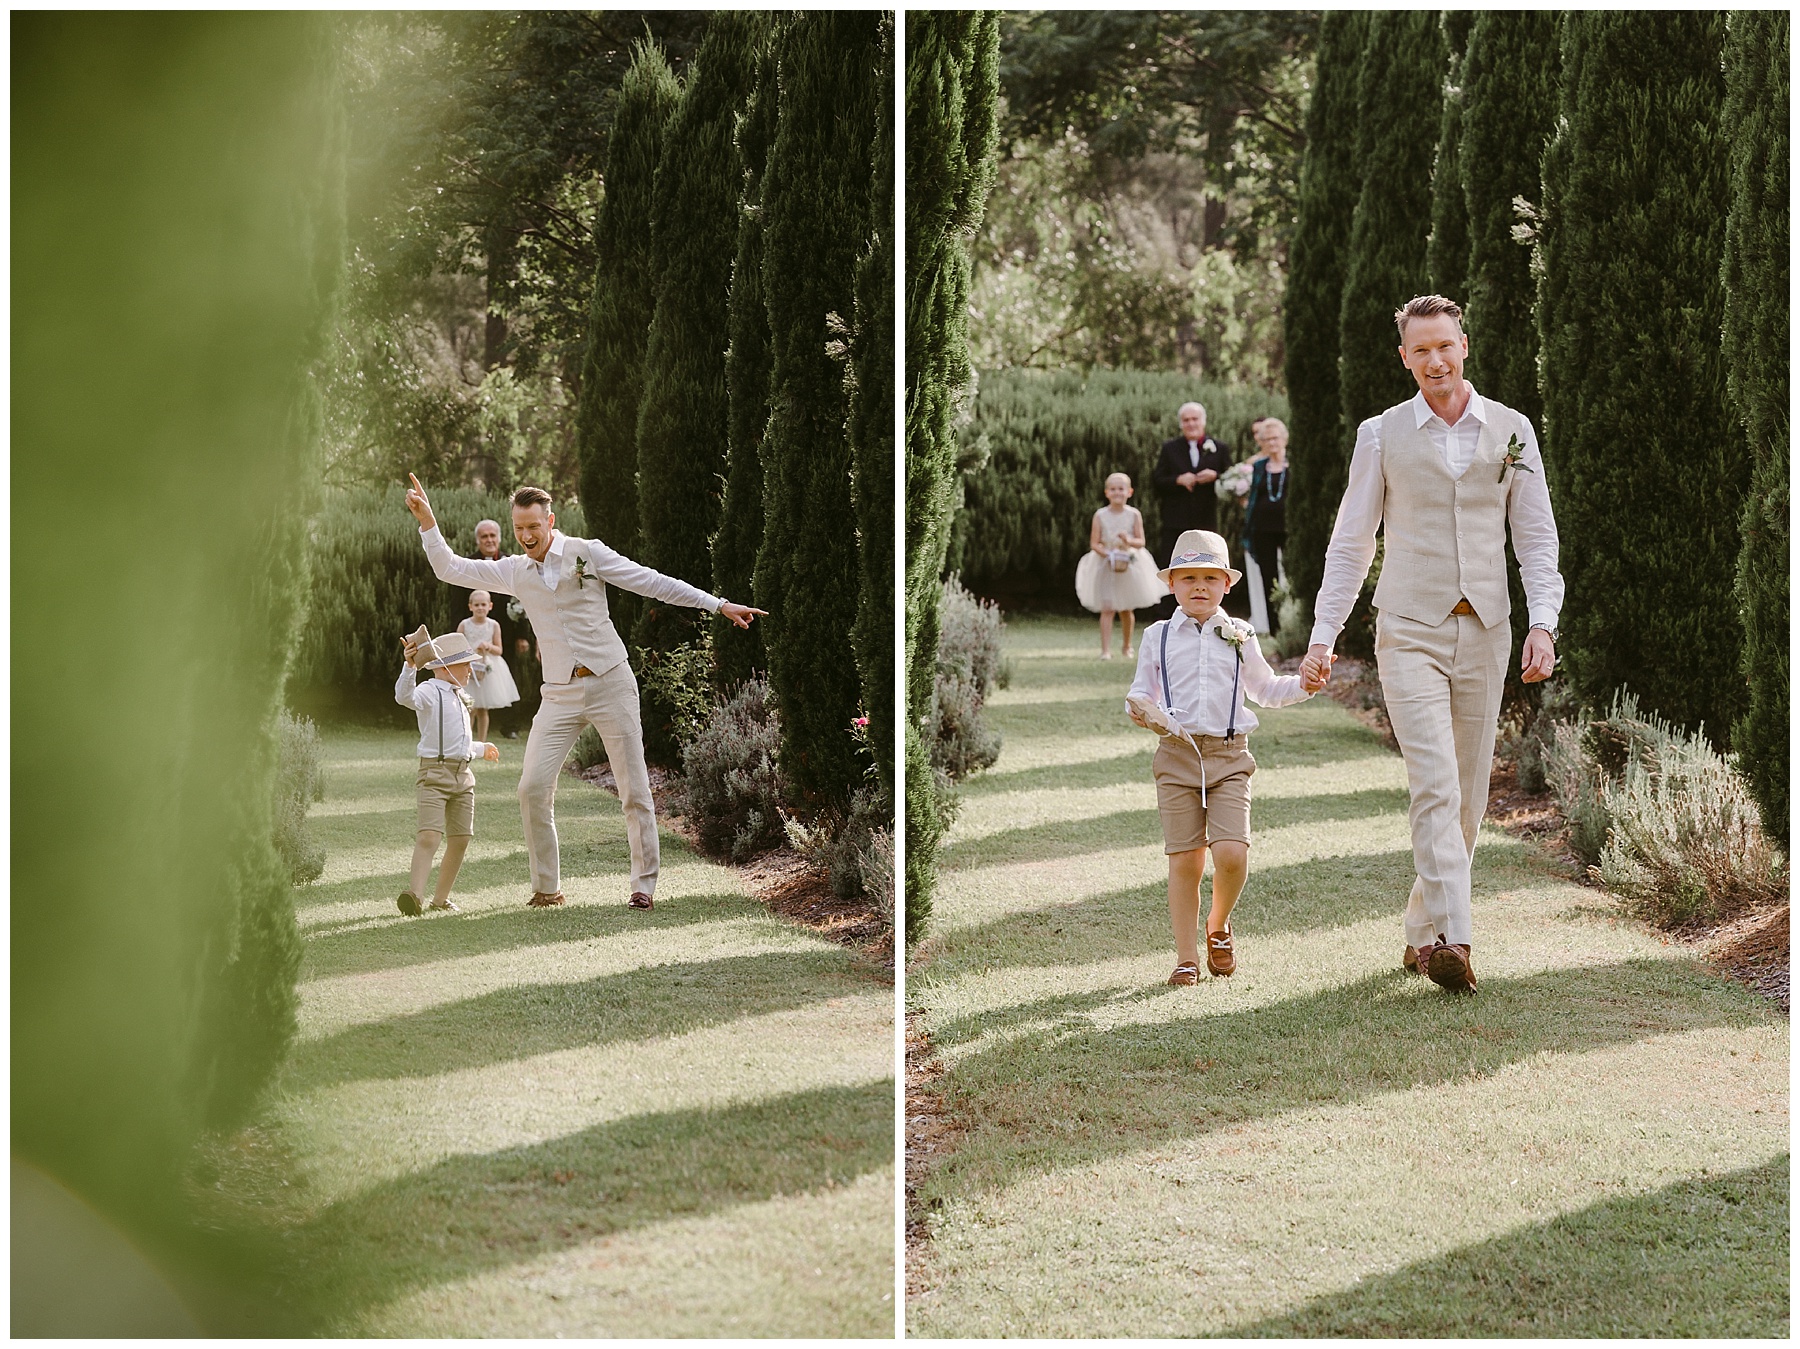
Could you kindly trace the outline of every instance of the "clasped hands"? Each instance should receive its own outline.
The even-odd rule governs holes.
[[[1215,470],[1207,469],[1206,470],[1192,471],[1181,474],[1176,478],[1176,483],[1190,491],[1196,486],[1214,481],[1219,475]]]

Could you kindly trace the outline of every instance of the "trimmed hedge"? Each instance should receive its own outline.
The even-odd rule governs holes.
[[[1105,504],[1103,482],[1111,472],[1129,472],[1136,492],[1130,503],[1144,512],[1147,539],[1154,550],[1161,511],[1148,481],[1164,440],[1180,433],[1175,410],[1188,399],[1201,402],[1208,409],[1208,431],[1227,442],[1240,462],[1255,453],[1250,423],[1269,414],[1286,420],[1288,404],[1285,396],[1244,386],[1217,386],[1191,376],[1168,372],[1098,371],[1085,378],[1072,373],[1011,370],[983,375],[970,426],[962,438],[986,451],[986,463],[966,479],[963,511],[956,522],[948,569],[958,570],[970,591],[1010,607],[1072,608],[1076,565],[1089,545],[1091,514]],[[1296,457],[1296,472],[1306,474],[1307,465]]]
[[[402,719],[410,715],[392,700],[402,635],[423,623],[435,634],[446,632],[468,616],[466,590],[441,583],[432,572],[419,541],[418,525],[404,507],[404,487],[397,484],[382,490],[351,489],[330,493],[313,525],[309,550],[313,606],[300,635],[289,690],[289,706],[319,718]],[[464,488],[430,488],[438,523],[452,549],[465,556],[475,555],[474,528],[483,517],[501,521],[503,541],[511,534],[508,496]],[[580,503],[556,502],[553,507],[558,529],[581,537],[586,529]]]

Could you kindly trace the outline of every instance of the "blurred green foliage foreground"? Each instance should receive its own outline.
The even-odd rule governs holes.
[[[298,945],[288,876],[271,844],[275,722],[305,583],[301,552],[319,420],[312,376],[341,268],[341,125],[327,19],[302,15],[28,14],[13,18],[13,587],[17,660],[13,679],[12,1130],[14,1154],[165,1264],[176,1261],[181,1166],[199,1130],[243,1118],[292,1038]],[[35,1306],[29,1334],[80,1334],[104,1290],[74,1286],[62,1306]],[[44,1250],[62,1228],[15,1190],[13,1251]],[[128,1315],[97,1333],[132,1333]]]

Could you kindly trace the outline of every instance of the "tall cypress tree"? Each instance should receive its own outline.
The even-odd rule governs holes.
[[[1332,10],[1322,19],[1316,63],[1317,76],[1307,116],[1307,143],[1298,189],[1298,218],[1289,253],[1289,273],[1284,302],[1285,376],[1290,402],[1290,444],[1303,470],[1298,472],[1288,513],[1289,535],[1285,561],[1295,591],[1310,602],[1322,579],[1325,550],[1345,484],[1350,446],[1341,440],[1342,404],[1338,380],[1339,325],[1350,225],[1360,187],[1354,167],[1357,79],[1370,16],[1364,11]]]
[[[95,539],[135,539],[206,504],[206,526],[161,531],[155,565],[71,566],[53,550],[21,549],[14,557],[30,648],[57,654],[14,669],[12,865],[12,1139],[14,1155],[44,1169],[129,1228],[181,1220],[186,1149],[201,1126],[239,1123],[279,1065],[294,1029],[301,948],[290,876],[273,847],[277,708],[306,596],[305,542],[317,478],[318,372],[342,265],[343,127],[330,25],[313,15],[207,14],[30,14],[14,20],[13,314],[33,335],[15,354],[12,481],[23,502],[77,502]],[[15,1242],[41,1240],[29,1213],[15,1213]]]
[[[1733,742],[1771,837],[1784,841],[1788,832],[1789,626],[1789,378],[1788,374],[1789,16],[1781,11],[1732,12],[1725,47],[1726,98],[1723,135],[1730,150],[1730,204],[1726,222],[1724,345],[1731,405],[1744,427],[1753,466],[1742,518],[1743,542],[1735,590],[1746,628],[1741,670],[1748,683],[1748,709],[1733,727]]]
[[[1542,278],[1539,306],[1547,469],[1555,498],[1568,592],[1562,615],[1562,656],[1577,691],[1597,705],[1629,686],[1649,710],[1724,742],[1745,701],[1739,663],[1743,633],[1732,589],[1740,545],[1739,522],[1749,464],[1742,428],[1728,411],[1719,336],[1724,316],[1724,204],[1731,198],[1723,120],[1722,12],[1576,12],[1563,17],[1561,116],[1545,158]]]
[[[1542,407],[1537,374],[1538,336],[1533,312],[1536,284],[1530,269],[1530,251],[1513,234],[1520,221],[1513,203],[1521,197],[1534,209],[1541,201],[1541,163],[1558,107],[1560,50],[1557,14],[1549,11],[1480,11],[1470,31],[1463,65],[1461,122],[1463,185],[1470,224],[1465,326],[1471,334],[1471,368],[1479,359],[1479,389],[1525,415],[1542,433]]]
[[[1483,393],[1524,414],[1543,437],[1542,406],[1537,373],[1538,340],[1533,308],[1536,283],[1530,272],[1530,252],[1513,233],[1521,221],[1514,201],[1522,197],[1532,210],[1541,200],[1541,164],[1545,143],[1554,124],[1559,93],[1558,15],[1547,11],[1481,11],[1469,31],[1461,80],[1462,183],[1469,219],[1468,281],[1462,300],[1471,347],[1467,374]],[[1521,646],[1530,616],[1509,540],[1507,568],[1514,647]],[[1516,661],[1507,665],[1507,702],[1537,704],[1544,686],[1523,684]]]
[[[1339,436],[1347,460],[1359,422],[1416,393],[1416,386],[1399,360],[1392,312],[1413,296],[1429,289],[1425,249],[1431,218],[1431,185],[1445,58],[1438,16],[1434,11],[1378,11],[1372,14],[1358,79],[1356,164],[1361,186],[1352,222],[1339,323],[1339,378],[1343,421]]]
[[[664,129],[680,91],[660,47],[641,44],[621,82],[608,148],[603,197],[595,223],[596,275],[576,420],[581,500],[587,531],[631,557],[641,547],[636,480],[636,434],[645,374],[645,354],[655,298],[650,252],[652,196]],[[610,597],[616,624],[629,633],[638,611],[636,595],[616,590]]]
[[[636,426],[640,561],[660,571],[703,586],[712,578],[710,542],[719,518],[719,498],[726,460],[728,413],[726,370],[730,290],[742,172],[735,140],[736,120],[751,91],[766,21],[756,11],[714,10],[708,20],[706,33],[664,130],[651,200],[650,270],[655,302],[646,344],[643,391]],[[706,619],[696,610],[644,601],[633,634],[635,645],[659,653],[695,641]],[[647,686],[644,701],[645,752],[653,761],[670,762],[676,754],[672,705]]]
[[[768,418],[770,349],[768,310],[763,290],[763,235],[761,185],[778,112],[779,31],[763,43],[750,103],[739,124],[737,142],[744,172],[729,304],[726,379],[728,397],[727,466],[719,523],[711,544],[715,593],[767,608],[769,599],[754,589],[755,560],[764,532],[761,449]],[[765,666],[764,624],[760,621],[747,630],[720,623],[714,633],[719,679],[728,686],[742,683]]]
[[[756,566],[756,590],[772,611],[766,639],[772,684],[782,716],[784,766],[799,789],[821,804],[845,802],[859,774],[851,725],[861,696],[851,642],[860,585],[851,496],[851,454],[846,432],[847,400],[841,355],[854,304],[855,268],[868,238],[881,20],[875,11],[808,11],[796,16],[782,34],[780,113],[763,183],[764,283],[771,333],[770,419],[763,444],[765,531]]]
[[[969,247],[994,178],[997,141],[998,21],[992,12],[912,11],[907,14],[906,296],[906,542],[905,617],[908,706],[905,732],[907,819],[905,934],[909,944],[918,940],[928,919],[943,810],[924,733],[933,721],[940,579],[957,495],[955,415],[972,379],[968,343]]]
[[[1442,12],[1441,25],[1446,58],[1442,111],[1432,185],[1432,224],[1427,250],[1427,270],[1433,291],[1461,302],[1466,290],[1470,242],[1468,214],[1463,183],[1462,132],[1463,110],[1463,62],[1474,10],[1451,10]],[[1476,379],[1476,354],[1472,349],[1467,374],[1472,381]]]
[[[858,266],[851,372],[850,434],[853,457],[853,489],[861,583],[853,642],[861,678],[862,700],[885,803],[893,803],[894,752],[893,615],[893,424],[893,292],[894,282],[893,35],[891,14],[884,14],[876,109],[877,135],[871,192],[871,240]]]

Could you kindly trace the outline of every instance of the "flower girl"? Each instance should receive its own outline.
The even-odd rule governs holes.
[[[1099,614],[1101,658],[1111,659],[1111,635],[1114,612],[1122,618],[1123,654],[1127,659],[1134,655],[1132,641],[1135,610],[1156,605],[1167,592],[1157,574],[1156,565],[1146,548],[1142,513],[1126,504],[1134,491],[1128,474],[1114,473],[1107,478],[1104,491],[1109,504],[1093,513],[1090,534],[1090,548],[1077,567],[1076,594],[1084,607]]]
[[[491,710],[510,706],[518,701],[519,693],[505,660],[502,648],[500,625],[489,616],[493,607],[491,596],[486,590],[475,590],[470,594],[469,605],[472,617],[458,624],[458,630],[469,642],[477,657],[469,690],[476,739],[486,741]]]

